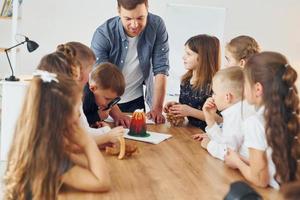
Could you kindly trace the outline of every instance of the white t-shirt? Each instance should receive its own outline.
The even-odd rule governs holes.
[[[264,112],[264,107],[261,107],[256,113],[255,115],[251,116],[245,120],[245,125],[244,123],[245,131],[245,136],[244,143],[243,145],[247,148],[251,148],[256,149],[262,151],[266,151],[268,165],[269,177],[270,177],[269,184],[272,188],[279,189],[279,185],[275,179],[274,176],[276,171],[275,166],[271,157],[272,153],[272,149],[268,146],[265,133],[265,122],[263,114]],[[249,151],[248,149],[247,156],[246,154],[248,160],[249,158]]]
[[[139,62],[137,48],[138,41],[138,37],[127,37],[128,43],[128,51],[124,62],[124,66],[122,70],[125,80],[125,84],[126,84],[124,93],[121,97],[121,99],[119,103],[124,103],[129,102],[142,96],[143,96],[143,83],[144,79],[141,67]]]
[[[243,154],[244,149],[241,149],[244,140],[244,136],[242,128],[242,123],[243,119],[248,117],[251,115],[255,114],[255,112],[249,108],[249,104],[244,104],[246,103],[240,101],[229,107],[223,111],[221,113],[223,117],[223,124],[221,129],[216,123],[210,128],[206,127],[206,131],[208,135],[211,140],[208,144],[207,147],[208,152],[214,157],[223,160],[228,148],[230,148]]]
[[[80,107],[80,123],[82,128],[87,131],[88,134],[93,135],[101,135],[105,134],[111,130],[111,128],[107,126],[106,126],[99,128],[91,128],[88,123],[87,119],[83,111],[82,104]]]

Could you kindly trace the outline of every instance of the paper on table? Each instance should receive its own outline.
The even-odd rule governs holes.
[[[109,117],[103,121],[107,122],[114,122],[114,121],[111,116],[107,116]],[[155,124],[152,120],[148,119],[146,119],[146,124]],[[132,117],[132,115],[128,115],[126,116]]]
[[[151,135],[147,137],[136,137],[128,135],[129,129],[124,129],[126,130],[124,134],[124,138],[135,140],[139,141],[146,142],[154,144],[158,144],[163,141],[171,137],[173,136],[169,134],[160,133],[149,131],[146,132]]]

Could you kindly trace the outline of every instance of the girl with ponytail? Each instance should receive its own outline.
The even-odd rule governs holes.
[[[73,188],[86,191],[107,191],[110,186],[110,179],[107,167],[105,161],[94,140],[87,134],[82,129],[79,123],[79,108],[82,94],[78,85],[74,80],[66,76],[39,70],[35,74],[29,86],[21,113],[16,126],[13,142],[10,149],[8,159],[8,164],[4,179],[5,187],[4,200],[53,200],[58,198],[58,192],[63,183]],[[81,150],[81,155],[73,152],[71,146],[75,146]]]
[[[236,152],[229,150],[225,161],[230,167],[238,168],[247,180],[258,186],[265,187],[269,185],[277,189],[283,184],[297,180],[297,159],[299,159],[299,134],[300,130],[299,113],[299,98],[295,82],[297,78],[297,74],[284,56],[275,52],[262,52],[251,57],[246,64],[244,72],[245,76],[245,97],[248,102],[256,107],[257,113],[253,116],[249,117],[245,122],[245,133],[244,146],[248,148],[249,157],[244,162]]]

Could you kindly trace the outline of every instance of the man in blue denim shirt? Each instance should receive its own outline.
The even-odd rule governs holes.
[[[126,84],[125,92],[121,99],[120,103],[116,106],[112,107],[110,114],[114,119],[116,123],[128,127],[131,119],[121,112],[132,112],[138,108],[144,108],[143,84],[146,84],[146,101],[151,110],[147,115],[148,119],[152,119],[157,123],[164,123],[165,119],[162,113],[163,103],[166,90],[166,79],[168,75],[169,67],[169,60],[168,55],[169,51],[168,36],[163,20],[158,16],[148,12],[148,0],[117,0],[119,16],[109,19],[96,30],[92,39],[91,46],[97,58],[97,63],[107,62],[111,62],[117,65],[124,75]]]

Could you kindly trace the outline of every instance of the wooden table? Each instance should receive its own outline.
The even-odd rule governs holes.
[[[107,200],[151,200],[173,200],[202,199],[207,200],[214,199],[218,200],[222,199],[228,191],[230,183],[239,180],[244,180],[240,173],[225,166],[223,162],[212,157],[204,150],[201,147],[199,142],[193,140],[190,136],[200,132],[200,129],[188,126],[184,127],[170,127],[167,125],[148,125],[148,130],[153,131],[172,134],[173,137],[157,145],[138,142],[140,153],[126,160],[119,160],[115,157],[109,156],[105,156],[111,172],[112,186],[111,190],[106,193],[85,193],[68,189],[62,192],[59,199],[70,199],[74,200],[79,199],[92,200],[96,199]],[[264,189],[252,186],[266,199],[274,200],[282,198],[279,192],[270,188]]]

